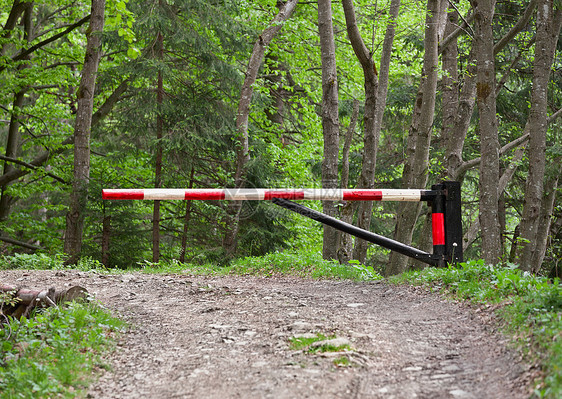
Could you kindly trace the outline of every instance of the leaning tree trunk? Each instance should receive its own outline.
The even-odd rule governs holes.
[[[401,4],[400,0],[393,0],[390,5],[388,22],[383,45],[379,70],[379,76],[371,53],[365,45],[358,28],[352,0],[343,0],[343,4],[348,35],[355,53],[363,69],[365,91],[364,132],[364,143],[362,168],[358,183],[360,188],[374,189],[376,163],[380,134],[382,127],[382,121],[386,102],[391,56],[397,18]],[[370,200],[358,203],[357,226],[369,231],[371,221],[373,204]],[[353,257],[361,262],[365,262],[369,243],[364,240],[356,239]]]
[[[438,75],[438,49],[439,25],[441,6],[440,0],[429,0],[427,4],[427,11],[424,43],[425,53],[420,86],[414,107],[414,112],[408,138],[408,145],[402,181],[403,188],[424,188],[427,183],[427,176],[429,160],[429,150],[433,125]],[[421,203],[408,203],[400,202],[398,208],[394,239],[407,245],[411,245],[413,233],[421,207]],[[386,271],[386,275],[399,274],[407,269],[407,257],[392,251]]]
[[[542,201],[539,225],[535,239],[535,244],[531,259],[532,272],[537,274],[540,270],[547,250],[554,206],[556,202],[558,187],[560,172],[561,172],[560,167],[556,175],[548,177],[545,187],[546,194]]]
[[[94,89],[101,53],[101,34],[103,30],[104,20],[105,0],[92,0],[90,25],[87,34],[87,40],[85,58],[81,79],[77,95],[77,111],[74,132],[74,177],[69,209],[66,219],[66,224],[64,252],[70,256],[66,263],[73,264],[77,262],[82,248],[82,239],[86,207],[88,199],[88,191],[90,167],[90,136],[93,108]]]
[[[5,150],[5,156],[8,158],[17,159],[19,154],[20,138],[20,125],[21,111],[24,103],[26,88],[22,88],[14,94],[14,100],[12,104],[12,112],[8,129],[8,133]],[[16,8],[16,1],[12,10],[14,13],[19,7],[24,14],[23,21],[25,38],[28,43],[32,41],[33,37],[33,22],[32,18],[33,2],[25,3]],[[0,196],[0,221],[5,220],[9,215],[11,206],[13,202],[13,198],[7,193],[7,185],[1,187]],[[15,170],[8,160],[4,163],[3,175],[7,175]],[[28,67],[25,62],[17,66],[17,70],[20,71]],[[2,30],[7,34],[9,31]]]
[[[349,125],[345,135],[342,153],[342,167],[340,183],[340,187],[343,189],[347,189],[349,184],[349,156],[359,113],[360,100],[354,99],[352,113]],[[346,233],[340,232],[339,237],[337,257],[340,263],[347,263],[352,259],[353,241],[353,236]],[[341,210],[340,219],[346,223],[352,224],[356,201],[348,201],[343,204]]]
[[[291,16],[299,0],[289,0],[280,6],[278,13],[269,26],[259,36],[254,45],[253,50],[248,63],[245,80],[242,86],[236,119],[236,129],[237,133],[236,142],[236,167],[234,179],[235,188],[243,188],[246,174],[246,167],[250,159],[249,144],[248,125],[251,101],[253,93],[253,85],[255,82],[267,48],[273,39],[282,28],[284,24]],[[231,201],[228,206],[225,222],[226,231],[223,242],[223,247],[228,255],[232,256],[236,250],[242,201]]]
[[[335,44],[333,30],[331,0],[318,0],[318,22],[322,67],[322,104],[321,108],[324,148],[324,156],[322,164],[322,189],[334,189],[338,187],[339,128],[338,91],[338,86],[335,53]],[[324,225],[323,244],[323,259],[337,259],[338,233],[336,229]],[[323,212],[330,216],[336,216],[336,207],[334,201],[323,201]]]
[[[543,185],[545,173],[546,157],[546,136],[548,125],[547,114],[548,104],[547,99],[549,78],[559,34],[562,16],[562,9],[558,8],[555,13],[553,0],[539,0],[537,8],[537,27],[533,73],[533,81],[531,95],[531,106],[527,123],[529,127],[529,170],[526,182],[523,213],[520,225],[521,240],[519,241],[517,254],[520,269],[528,271],[536,268],[532,263],[536,240],[540,219],[540,210],[543,197]]]

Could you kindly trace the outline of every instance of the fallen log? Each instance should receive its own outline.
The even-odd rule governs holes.
[[[22,316],[26,317],[33,308],[40,307],[45,307],[56,306],[61,303],[79,300],[83,300],[87,298],[87,290],[79,286],[74,286],[65,290],[57,291],[53,286],[47,290],[36,290],[24,288],[20,288],[4,284],[0,284],[0,315],[11,316],[17,318]]]

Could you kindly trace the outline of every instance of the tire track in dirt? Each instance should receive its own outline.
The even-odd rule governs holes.
[[[103,373],[87,394],[89,398],[427,398],[523,398],[529,395],[529,373],[501,336],[495,332],[489,315],[467,306],[444,300],[439,296],[411,288],[390,286],[384,283],[356,283],[345,281],[307,280],[283,277],[266,278],[246,277],[208,277],[180,275],[149,275],[143,274],[107,275],[74,271],[0,271],[1,280],[11,284],[39,288],[50,286],[81,285],[130,323],[131,328],[120,340],[117,350],[108,361],[112,370]],[[337,354],[312,354],[290,349],[288,338],[305,333],[333,334],[351,341],[352,352]],[[334,356],[345,356],[352,362],[352,367],[335,367]]]

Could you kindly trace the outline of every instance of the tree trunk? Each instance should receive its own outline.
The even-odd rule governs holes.
[[[425,53],[421,79],[408,139],[408,144],[402,181],[403,188],[425,188],[427,181],[427,176],[429,160],[429,154],[435,107],[438,72],[438,46],[440,13],[442,9],[440,0],[428,0],[424,43]],[[398,208],[394,239],[408,245],[412,244],[412,237],[421,207],[421,202],[413,203],[400,202]],[[389,263],[386,271],[386,275],[400,274],[407,269],[407,257],[391,251]]]
[[[518,260],[520,268],[527,271],[534,270],[537,266],[532,264],[533,255],[540,218],[540,210],[543,197],[543,188],[546,160],[546,136],[548,124],[547,116],[548,102],[547,104],[548,85],[562,18],[562,9],[558,8],[555,12],[552,0],[539,0],[537,8],[537,29],[533,73],[533,81],[531,95],[531,106],[527,123],[529,127],[529,171],[526,182],[523,213],[520,226],[521,238],[518,245]]]
[[[19,0],[14,0],[10,12],[0,33],[0,39],[7,39],[10,37],[13,30],[16,26],[18,22],[20,15],[29,7],[27,6],[33,3],[29,3]],[[5,41],[0,44],[0,55],[4,55],[6,47],[5,46]]]
[[[101,261],[104,266],[109,267],[110,246],[111,230],[111,215],[106,215],[108,216],[104,216],[102,223],[102,231],[101,254]]]
[[[322,104],[321,109],[324,147],[322,167],[322,189],[333,189],[338,187],[339,126],[338,87],[335,53],[335,45],[333,29],[331,0],[318,0],[318,25],[320,42],[322,69]],[[323,244],[323,259],[337,259],[338,232],[334,228],[324,225]],[[336,216],[336,207],[334,201],[323,201],[323,212],[330,216]]]
[[[164,90],[163,87],[163,74],[162,70],[159,70],[157,79],[156,108],[157,106],[156,129],[156,146],[155,169],[155,178],[154,187],[159,189],[162,185],[162,173],[163,151],[162,147],[163,129],[163,111],[162,107]],[[160,201],[156,200],[153,202],[152,235],[153,254],[152,261],[154,263],[158,263],[160,256],[160,221],[161,217],[160,212]],[[163,36],[160,31],[157,35],[156,45],[157,49],[157,56],[161,62],[163,59]]]
[[[553,211],[556,200],[560,173],[559,173],[554,176],[549,177],[546,183],[546,189],[547,195],[542,199],[541,211],[534,248],[531,259],[532,271],[533,273],[537,273],[540,271],[547,249],[550,230]]]
[[[459,151],[453,148],[457,141],[464,143],[464,134],[462,140],[455,140],[455,122],[458,114],[459,102],[458,50],[458,44],[456,40],[451,40],[448,45],[442,48],[442,68],[444,73],[442,80],[442,109],[443,119],[441,132],[441,136],[446,145],[447,150],[446,157],[447,175],[450,179],[455,168],[455,164],[460,164],[462,161],[462,146]],[[448,19],[445,31],[446,38],[455,31],[458,24],[458,12],[451,6],[448,15]]]
[[[378,74],[370,52],[364,43],[358,28],[352,0],[343,0],[343,4],[348,35],[355,53],[363,69],[365,92],[364,131],[365,129],[362,168],[358,183],[359,188],[374,189],[377,153],[387,95],[391,56],[397,18],[401,4],[400,0],[391,1],[389,12],[389,20],[385,34],[379,70],[380,76]],[[357,226],[369,231],[371,221],[373,204],[370,200],[358,204]],[[355,245],[353,257],[361,262],[365,262],[369,242],[357,239]]]
[[[190,218],[191,220],[191,213],[192,201],[185,201],[186,203],[185,208],[184,223],[181,241],[181,251],[179,261],[184,264],[187,248],[187,240]],[[189,189],[193,188],[194,182],[195,167],[192,165],[191,167],[190,178],[188,186]]]
[[[498,190],[499,196],[506,189],[507,185],[512,179],[519,164],[523,158],[525,146],[520,146],[514,153],[512,157],[509,166],[505,170],[499,180],[498,186]],[[476,239],[480,230],[480,220],[478,217],[470,226],[467,230],[463,239],[463,250],[466,251],[473,243]]]
[[[22,90],[14,95],[13,108],[9,126],[5,154],[8,158],[17,159],[18,157],[20,138],[19,130],[20,124],[19,118],[20,118],[19,112],[23,105],[25,91]],[[2,186],[0,194],[0,221],[6,220],[9,215],[11,206],[14,198],[7,193],[8,187],[6,186]],[[5,175],[15,170],[9,161],[5,161],[4,165],[3,174]]]
[[[14,100],[12,106],[12,112],[8,129],[8,134],[5,152],[5,156],[9,158],[17,159],[19,154],[20,138],[20,114],[24,103],[26,88],[22,88],[18,92],[14,94]],[[19,14],[18,10],[24,13],[23,22],[25,34],[25,38],[28,43],[33,40],[33,22],[32,18],[33,2],[26,3],[19,6],[19,1],[15,1],[10,16]],[[0,221],[4,220],[8,217],[13,199],[7,192],[7,186],[2,186],[0,194]],[[4,164],[3,175],[7,175],[16,169],[7,160]],[[28,67],[24,62],[23,64],[18,65],[17,70],[20,71]],[[5,24],[12,26],[12,30],[15,25],[15,21],[9,21]],[[9,31],[3,30],[4,36],[9,35]]]
[[[273,39],[282,28],[284,24],[291,16],[299,0],[289,0],[283,4],[277,3],[280,7],[278,13],[269,26],[261,34],[255,42],[246,71],[246,76],[241,91],[236,120],[237,139],[236,150],[236,167],[234,179],[235,188],[240,188],[244,186],[244,181],[246,173],[246,166],[250,159],[249,144],[248,123],[253,92],[253,85],[255,82],[267,48]],[[225,226],[226,230],[223,242],[223,246],[228,256],[232,256],[236,250],[240,218],[240,212],[242,204],[240,201],[230,201],[227,210],[227,215],[225,219]]]
[[[479,114],[480,147],[481,151],[480,176],[480,203],[479,215],[482,237],[482,257],[488,264],[497,264],[501,255],[500,227],[498,218],[499,152],[499,146],[496,113],[496,90],[494,46],[493,42],[492,21],[494,13],[495,1],[490,0],[471,1],[475,9],[476,17],[475,41],[477,64],[477,102]]]
[[[348,128],[345,136],[342,154],[342,170],[341,174],[340,187],[344,189],[348,188],[349,176],[349,156],[359,112],[359,100],[354,99],[353,105],[353,109]],[[350,234],[339,232],[339,239],[337,256],[340,263],[348,263],[352,258],[353,242],[353,238]],[[355,201],[350,201],[344,203],[341,209],[340,219],[346,223],[352,224],[353,220],[354,207]]]
[[[90,25],[87,34],[86,53],[79,88],[77,94],[77,102],[78,106],[74,130],[74,177],[69,209],[66,219],[66,224],[64,252],[69,255],[68,264],[74,264],[78,260],[82,247],[82,240],[85,214],[88,198],[88,192],[90,165],[90,136],[93,107],[93,102],[95,83],[101,52],[101,34],[103,30],[104,20],[105,0],[92,0]]]

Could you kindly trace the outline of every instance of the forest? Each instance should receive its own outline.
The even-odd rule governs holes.
[[[64,257],[68,265],[88,257],[115,269],[174,260],[182,263],[227,265],[232,259],[284,251],[321,253],[325,259],[363,263],[388,276],[422,266],[399,255],[286,211],[267,201],[108,201],[101,198],[102,188],[427,188],[444,180],[461,181],[464,259],[483,259],[487,264],[516,266],[526,272],[561,277],[562,205],[559,200],[562,168],[562,44],[559,40],[562,21],[561,0],[498,1],[488,0],[343,0],[339,1],[257,0],[0,0],[0,189],[0,246],[3,256],[27,251]],[[360,227],[431,252],[431,212],[423,203],[303,201],[304,205]]]

